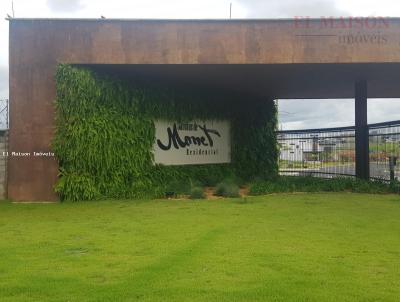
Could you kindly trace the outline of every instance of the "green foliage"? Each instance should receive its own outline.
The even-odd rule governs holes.
[[[55,188],[62,200],[90,200],[100,198],[124,198],[163,197],[172,180],[181,183],[191,180],[197,181],[203,186],[213,186],[227,177],[239,176],[245,179],[250,179],[257,176],[266,178],[277,174],[277,151],[275,134],[276,110],[272,101],[256,102],[255,106],[249,105],[249,100],[242,98],[223,95],[210,91],[199,92],[181,91],[173,91],[163,88],[136,87],[130,83],[99,75],[90,70],[66,65],[59,65],[56,76],[57,91],[56,108],[56,132],[53,144],[53,149],[59,161],[60,169],[60,179]],[[180,121],[189,121],[195,119],[230,119],[232,126],[232,164],[208,165],[173,166],[154,165],[152,149],[155,136],[154,119],[164,119]]]
[[[261,195],[273,193],[292,192],[341,192],[346,191],[350,192],[380,194],[381,193],[400,193],[400,188],[398,184],[392,184],[390,185],[386,183],[378,181],[367,181],[350,178],[343,178],[325,179],[309,177],[279,177],[275,179],[267,181],[256,181],[250,186],[249,195]]]
[[[205,199],[206,195],[205,197],[204,189],[201,187],[192,187],[190,193],[190,199]]]
[[[218,196],[229,197],[238,197],[240,196],[239,191],[239,186],[231,179],[227,179],[229,180],[224,180],[224,181],[218,184],[215,190],[215,194]]]
[[[277,141],[276,135],[277,113],[275,104],[272,102],[267,102],[260,100],[250,105],[237,108],[233,119],[233,141],[238,143],[232,145],[232,155],[233,163],[237,175],[246,180],[250,180],[256,178],[270,179],[276,177],[278,170],[277,160],[279,153],[276,141]]]
[[[67,199],[72,201],[85,200],[92,200],[97,199],[100,195],[91,177],[87,175],[65,174],[60,180],[56,188],[56,192],[59,194],[62,199]]]
[[[198,182],[199,185],[204,186],[214,186],[223,179],[227,177],[232,177],[235,172],[231,165],[227,164],[220,164],[216,165],[195,165],[173,166],[161,166],[156,167],[157,171],[154,175],[161,183],[165,179],[172,179],[181,183],[186,182]]]
[[[176,197],[180,195],[189,195],[191,190],[191,185],[190,181],[186,180],[173,180],[166,185],[165,192],[167,196],[172,196]]]

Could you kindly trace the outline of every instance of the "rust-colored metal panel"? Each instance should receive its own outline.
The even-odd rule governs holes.
[[[291,20],[240,20],[236,21],[208,20],[135,20],[103,20],[11,19],[10,39],[13,43],[17,41],[28,48],[19,49],[15,55],[19,57],[19,62],[30,64],[53,60],[77,63],[104,64],[198,64],[206,63],[219,64],[253,64],[318,63],[337,63],[398,62],[400,58],[400,19],[377,19],[374,26],[360,28],[354,24],[351,28],[338,24],[328,25],[320,20],[297,21]]]
[[[400,63],[400,19],[378,20],[375,25],[361,27],[355,23],[351,27],[343,26],[339,21],[333,25],[319,20],[201,20],[83,20],[18,19],[10,19],[10,123],[9,152],[20,152],[49,151],[54,129],[54,106],[55,92],[54,71],[58,63],[95,64],[253,64],[346,63]],[[58,165],[54,159],[43,157],[31,157],[27,158],[9,157],[8,174],[8,197],[14,200],[58,200],[53,188],[57,178]]]

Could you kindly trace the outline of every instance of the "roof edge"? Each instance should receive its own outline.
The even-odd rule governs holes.
[[[306,16],[298,16],[298,20],[296,17],[290,18],[235,18],[231,19],[227,18],[226,19],[220,18],[191,19],[187,19],[183,18],[179,19],[147,18],[9,18],[5,18],[6,20],[11,21],[82,21],[93,22],[97,21],[104,22],[110,22],[114,21],[123,22],[271,22],[288,21],[299,20],[318,21],[324,18],[336,20],[361,18],[366,19],[371,18],[373,19],[378,18],[382,18],[395,21],[400,21],[400,17],[371,16],[344,16],[340,17],[326,16],[316,17],[310,18]]]

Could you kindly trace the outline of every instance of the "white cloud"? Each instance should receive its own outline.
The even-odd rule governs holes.
[[[238,0],[237,2],[243,5],[247,12],[247,16],[258,18],[291,18],[297,16],[319,17],[324,16],[342,16],[349,15],[349,11],[339,8],[334,0],[309,0],[305,1],[293,0],[268,1],[262,0]]]
[[[348,99],[306,100],[301,99],[297,100],[278,100],[279,110],[279,128],[283,130],[321,128],[350,126],[354,125],[354,100]],[[400,99],[368,99],[368,123],[376,123],[395,120],[400,120]]]
[[[47,5],[50,9],[51,10],[55,12],[75,12],[80,10],[84,7],[83,6],[80,0],[47,0]]]
[[[8,80],[8,75],[9,77],[8,71],[8,67],[6,66],[0,66],[0,99],[4,99],[8,98],[8,87],[9,89]]]
[[[368,119],[369,123],[376,123],[395,120],[400,120],[400,99],[368,99]]]
[[[315,99],[311,100],[303,99],[298,99],[294,100],[278,100],[279,116],[279,127],[284,130],[293,129],[336,127],[352,125],[354,122],[354,104],[353,100],[347,99],[333,99],[321,100]]]
[[[344,10],[349,11],[354,16],[389,16],[393,17],[400,16],[400,8],[398,0],[350,0],[352,1],[346,0],[336,0],[337,7]]]

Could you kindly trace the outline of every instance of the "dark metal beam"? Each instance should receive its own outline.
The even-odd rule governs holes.
[[[355,141],[356,163],[356,177],[359,178],[368,180],[370,175],[369,166],[369,134],[367,120],[367,83],[364,79],[355,83]]]

